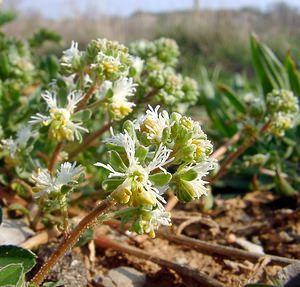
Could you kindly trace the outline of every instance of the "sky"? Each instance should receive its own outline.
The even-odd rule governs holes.
[[[137,11],[158,12],[179,10],[190,9],[193,5],[193,0],[15,0],[14,2],[19,4],[21,9],[32,10],[38,11],[48,18],[59,18],[64,16],[73,15],[78,11],[82,11],[85,12],[90,10],[93,11],[97,11],[112,15],[118,15],[127,16]],[[200,7],[212,9],[225,8],[232,8],[236,9],[247,6],[248,7],[255,7],[264,10],[268,9],[274,3],[278,2],[278,0],[200,0]],[[300,9],[300,0],[284,0],[280,2],[283,2]],[[4,0],[8,2],[13,0]]]

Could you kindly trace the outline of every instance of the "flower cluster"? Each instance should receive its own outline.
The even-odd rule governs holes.
[[[178,61],[178,58],[180,54],[178,45],[174,40],[166,38],[162,38],[152,41],[148,41],[144,40],[135,42],[130,45],[130,52],[135,55],[143,59],[148,59],[151,61],[147,61],[146,65],[155,68],[153,67],[159,68],[157,67],[163,65],[171,67],[175,67]]]
[[[56,176],[51,175],[47,169],[39,169],[36,174],[31,175],[31,179],[35,185],[33,189],[36,198],[55,198],[61,196],[67,189],[68,193],[72,187],[77,184],[77,181],[81,174],[83,174],[84,168],[80,166],[76,166],[76,162],[72,164],[67,162],[61,164],[60,168],[57,172]],[[69,188],[63,190],[64,186]]]
[[[165,111],[159,113],[159,105],[154,110],[151,106],[144,114],[134,122],[128,121],[124,124],[124,131],[106,140],[109,150],[109,160],[107,164],[99,163],[95,164],[104,169],[107,177],[102,183],[103,187],[116,202],[129,207],[128,212],[132,215],[128,217],[132,224],[132,229],[138,233],[148,233],[154,237],[154,231],[159,224],[170,224],[169,214],[164,211],[165,200],[163,194],[171,185],[179,199],[186,202],[198,198],[206,193],[206,183],[203,179],[215,165],[213,160],[209,156],[212,151],[212,145],[201,128],[199,123],[175,113],[169,114]],[[129,216],[126,212],[122,212],[123,217]]]
[[[183,77],[174,70],[178,61],[179,51],[178,47],[175,41],[167,38],[162,38],[154,41],[141,41],[133,43],[130,47],[130,52],[144,61],[143,79],[141,79],[141,85],[144,85],[144,89],[151,91],[151,89],[156,92],[156,101],[168,106],[172,106],[172,109],[183,112],[187,109],[189,105],[193,105],[197,102],[199,95],[199,89],[196,81],[188,77]]]
[[[115,120],[120,120],[132,112],[132,108],[136,105],[132,102],[128,102],[128,98],[133,96],[136,90],[137,84],[134,83],[132,78],[123,77],[113,82],[109,81],[105,81],[100,91],[101,98],[105,100],[105,104],[108,109],[110,117]]]
[[[61,66],[62,74],[73,79],[78,78],[82,80],[81,88],[85,89],[93,87],[94,93],[101,96],[101,101],[107,109],[109,116],[114,120],[118,120],[122,119],[129,114],[132,110],[134,103],[129,101],[129,97],[133,96],[136,90],[136,85],[130,75],[131,68],[136,70],[136,72],[141,71],[143,63],[140,58],[135,58],[128,53],[128,49],[124,46],[115,41],[110,41],[106,39],[98,39],[91,41],[85,51],[79,51],[77,42],[72,42],[71,46],[68,50],[64,51],[61,60]]]
[[[271,93],[267,94],[266,100],[267,110],[271,121],[270,126],[270,130],[272,134],[279,136],[283,136],[285,131],[286,130],[292,128],[294,125],[296,116],[299,114],[299,107],[298,98],[294,95],[292,91],[284,90],[273,90]]]
[[[82,137],[80,132],[89,132],[86,128],[82,127],[82,122],[72,120],[72,117],[75,112],[77,105],[83,98],[82,93],[74,91],[69,94],[67,98],[68,102],[65,108],[59,106],[57,96],[55,91],[51,92],[47,91],[41,95],[42,97],[48,105],[49,113],[48,115],[44,115],[38,112],[35,116],[31,116],[30,124],[41,124],[44,126],[49,126],[49,134],[50,138],[54,138],[58,141],[68,140],[69,141],[74,141],[75,139],[81,141]]]

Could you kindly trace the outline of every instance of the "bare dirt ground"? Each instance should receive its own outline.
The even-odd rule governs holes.
[[[88,245],[74,250],[72,254],[67,255],[61,265],[56,268],[56,273],[51,275],[51,279],[61,278],[65,282],[63,286],[86,286],[120,286],[118,278],[112,279],[108,276],[117,277],[121,274],[111,273],[117,272],[126,266],[131,267],[128,272],[138,272],[134,275],[139,283],[131,281],[122,283],[123,286],[158,286],[163,287],[180,286],[207,286],[196,281],[190,276],[186,276],[158,264],[151,262],[151,257],[158,257],[174,263],[179,266],[186,267],[197,272],[202,272],[225,286],[239,287],[251,282],[271,283],[270,278],[276,276],[285,264],[276,263],[266,256],[262,256],[259,260],[247,259],[239,259],[233,254],[223,255],[218,252],[210,252],[182,244],[174,243],[164,238],[162,234],[177,235],[204,241],[212,244],[212,248],[214,244],[241,249],[248,249],[249,254],[263,251],[264,253],[289,258],[300,259],[300,197],[279,198],[268,192],[251,192],[242,198],[238,197],[226,200],[216,199],[216,208],[207,213],[199,212],[199,201],[184,206],[179,204],[172,212],[173,226],[169,229],[159,232],[157,238],[145,240],[142,236],[136,237],[125,231],[113,229],[106,225],[98,228],[96,234],[96,240]],[[105,236],[118,242],[122,245],[129,245],[149,253],[149,260],[142,259],[126,252],[117,251],[102,244],[98,239]],[[129,279],[133,276],[129,274]],[[79,277],[84,277],[83,281]]]

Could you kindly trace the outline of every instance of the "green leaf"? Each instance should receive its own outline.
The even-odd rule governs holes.
[[[164,186],[168,184],[172,177],[173,176],[169,173],[165,173],[161,172],[163,173],[158,173],[149,176],[150,181],[155,185],[160,186]]]
[[[88,121],[90,119],[92,115],[92,111],[88,109],[86,109],[81,111],[80,111],[73,115],[72,118],[74,120],[84,122]]]
[[[69,193],[72,189],[73,187],[72,186],[64,185],[61,187],[61,193],[65,195],[65,194]]]
[[[78,241],[77,240],[76,246],[83,246],[85,245],[92,240],[94,236],[94,232],[92,228],[90,228],[86,230],[81,236]]]
[[[297,194],[297,192],[290,184],[281,174],[278,170],[276,170],[276,174],[275,181],[277,191],[281,194],[287,196],[289,196]]]
[[[139,159],[139,162],[142,163],[144,162],[146,157],[148,153],[148,149],[145,147],[141,145],[137,147],[135,152],[135,156]]]
[[[287,73],[283,65],[271,50],[264,44],[259,41],[256,35],[252,34],[251,39],[251,46],[252,58],[259,81],[260,80],[264,93],[266,94],[270,92],[274,89],[289,89],[290,87]]]
[[[4,26],[3,25],[12,21],[16,19],[16,13],[13,11],[6,11],[4,12],[0,12],[0,26]]]
[[[40,47],[44,42],[49,41],[57,43],[61,41],[61,36],[57,33],[53,31],[43,28],[38,31],[29,39],[29,43],[31,47],[36,48],[36,47]]]
[[[117,170],[124,172],[128,169],[127,168],[125,164],[120,156],[118,152],[114,151],[110,151],[109,154],[110,156],[109,163]]]
[[[22,264],[9,264],[0,269],[0,286],[4,286],[7,287],[11,286],[14,287],[19,286],[21,287],[21,283],[23,282],[24,278],[23,268]]]
[[[32,269],[35,265],[36,263],[36,259],[35,261],[36,256],[34,253],[29,250],[19,247],[11,245],[2,245],[4,246],[0,246],[0,255],[1,253],[0,262],[0,268],[6,266],[10,264],[22,264],[22,265],[24,269],[24,273],[26,273]]]
[[[29,210],[22,205],[18,203],[15,203],[10,205],[9,204],[8,208],[11,212],[12,210],[16,211],[20,211],[22,214],[26,215],[29,215]]]
[[[293,59],[290,53],[288,53],[285,60],[285,67],[288,74],[289,79],[291,88],[294,93],[299,97],[300,97],[300,76],[299,72],[296,67],[296,64]]]
[[[247,113],[246,112],[246,109],[242,102],[240,101],[234,93],[234,91],[229,87],[223,84],[220,84],[218,87],[221,92],[225,95],[234,108],[239,112],[243,114]]]
[[[102,186],[105,191],[112,191],[116,189],[124,180],[125,179],[108,179],[103,181]]]

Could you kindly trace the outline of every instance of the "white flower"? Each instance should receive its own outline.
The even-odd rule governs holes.
[[[28,141],[32,136],[33,134],[30,126],[27,126],[21,129],[17,132],[16,142],[20,145],[25,146]]]
[[[134,83],[133,78],[131,78],[123,77],[114,82],[112,87],[113,95],[112,100],[115,102],[121,101],[122,102],[127,102],[127,98],[133,96],[136,90],[137,83]]]
[[[60,169],[57,173],[56,177],[51,175],[48,170],[44,169],[42,170],[38,170],[37,174],[32,175],[31,178],[35,184],[34,190],[38,192],[35,195],[36,198],[48,195],[52,193],[57,193],[61,191],[62,186],[67,185],[72,185],[78,183],[76,181],[83,171],[83,167],[79,166],[76,167],[76,162],[72,164],[68,162],[64,162],[66,163],[61,164]]]
[[[107,97],[109,111],[113,119],[118,120],[122,119],[130,113],[135,105],[134,103],[129,101],[128,98],[134,96],[136,89],[137,84],[134,83],[132,78],[123,77],[113,82],[108,80],[104,81],[99,90],[98,94],[100,99],[104,99]],[[106,93],[111,89],[111,95]]]
[[[110,99],[110,104],[109,106],[111,110],[111,113],[116,120],[122,119],[130,113],[135,105],[133,102],[129,102],[128,98],[134,96],[136,89],[137,84],[134,83],[132,78],[123,77],[112,83],[111,87],[113,95]]]
[[[73,122],[71,117],[74,113],[78,103],[83,99],[83,95],[79,92],[74,91],[69,94],[67,98],[68,100],[67,106],[64,108],[58,106],[56,93],[54,91],[51,93],[47,91],[41,96],[46,102],[48,106],[49,110],[49,115],[45,115],[38,113],[34,116],[31,116],[30,124],[36,124],[41,123],[46,126],[50,125],[50,129],[49,132],[50,136],[58,140],[58,141],[65,140],[74,141],[74,139],[80,140],[81,136],[80,132],[88,132],[88,130],[80,125],[83,123],[79,122]]]
[[[17,151],[23,147],[25,147],[28,141],[34,134],[31,130],[31,128],[30,126],[26,126],[18,131],[15,140],[11,137],[9,139],[5,139],[1,140],[2,145],[2,149],[8,150],[11,157],[14,158],[16,155]]]
[[[100,64],[106,71],[106,72],[110,73],[116,70],[118,70],[118,68],[121,64],[119,57],[116,57],[108,55],[102,52],[98,52],[96,59],[97,63],[93,64],[91,64],[91,68],[97,68]]]
[[[154,229],[159,229],[157,228],[161,225],[170,226],[171,224],[171,217],[169,212],[164,212],[160,210],[156,209],[152,211],[151,212],[152,217],[149,223],[153,228]]]
[[[154,108],[154,109],[150,106],[148,106],[148,110],[147,110],[145,115],[142,116],[134,122],[135,128],[147,134],[147,138],[151,140],[155,140],[157,142],[161,142],[164,129],[166,128],[170,128],[171,127],[170,120],[168,113],[166,111],[160,112],[159,111],[160,106],[159,105]]]
[[[144,60],[143,60],[139,57],[133,57],[132,60],[132,66],[135,70],[138,75],[140,75],[142,73],[144,64]]]
[[[161,195],[161,191],[153,185],[149,178],[150,173],[155,170],[159,169],[166,173],[164,166],[173,160],[173,158],[170,159],[171,150],[162,145],[159,146],[154,155],[152,160],[146,165],[141,165],[135,155],[135,142],[126,130],[123,134],[121,133],[107,140],[107,142],[123,147],[125,150],[128,162],[128,166],[126,172],[122,172],[116,171],[110,164],[96,163],[95,165],[106,169],[110,171],[109,178],[120,178],[125,180],[116,190],[114,195],[118,198],[121,198],[126,192],[126,198],[128,198],[129,205],[138,206],[141,204],[156,205],[163,211],[163,207],[161,203],[165,203],[164,199]],[[130,190],[131,194],[128,194]]]
[[[208,159],[208,160],[192,165],[187,166],[180,171],[180,174],[184,174],[192,169],[193,170],[197,173],[197,177],[193,180],[189,181],[188,180],[180,179],[180,181],[182,192],[189,192],[187,193],[194,196],[191,197],[199,199],[202,195],[207,195],[207,189],[205,185],[209,182],[203,180],[203,177],[207,176],[210,170],[211,170],[215,169],[216,165],[216,161],[212,159]]]
[[[2,139],[1,142],[1,146],[3,150],[8,150],[11,156],[14,157],[15,157],[16,153],[18,149],[18,145],[16,141],[11,138],[13,137],[11,137],[7,139]]]
[[[61,59],[61,65],[64,66],[68,67],[72,67],[73,60],[80,56],[81,53],[80,52],[78,49],[78,42],[72,41],[71,44],[70,48],[62,52],[63,54],[62,58]]]
[[[157,209],[153,210],[146,210],[144,209],[141,211],[142,215],[139,224],[143,229],[144,232],[148,234],[152,238],[156,237],[155,236],[155,230],[157,230],[158,229],[160,225],[170,226],[171,224],[171,217],[169,212],[165,212],[161,210]]]

